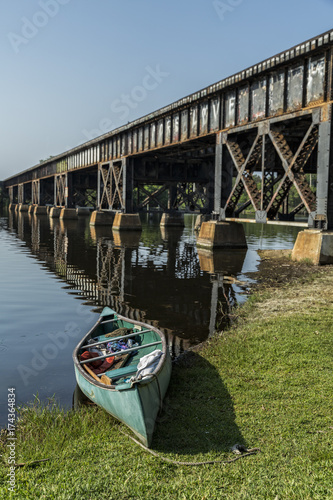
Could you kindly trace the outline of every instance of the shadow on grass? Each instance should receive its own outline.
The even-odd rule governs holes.
[[[180,358],[173,366],[170,384],[163,405],[163,410],[157,418],[151,449],[163,453],[171,453],[183,455],[192,455],[203,454],[211,452],[215,453],[229,452],[231,447],[236,443],[246,445],[243,437],[235,422],[235,413],[231,397],[218,372],[214,366],[197,353],[190,352]],[[73,397],[73,407],[77,408],[79,404],[95,406],[81,391],[77,385]],[[113,422],[118,425],[116,418]]]
[[[211,452],[227,452],[236,443],[246,445],[243,437],[235,422],[235,413],[232,400],[228,391],[215,367],[197,353],[192,352],[182,357],[180,361],[174,364],[172,375],[168,391],[165,398],[162,413],[157,419],[152,448],[160,452],[183,454],[197,454]]]

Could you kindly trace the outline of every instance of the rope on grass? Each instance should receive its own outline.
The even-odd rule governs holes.
[[[129,438],[144,449],[146,451],[150,453],[161,460],[177,465],[192,466],[198,466],[203,465],[214,464],[218,463],[227,464],[232,463],[238,460],[247,456],[256,454],[256,453],[262,451],[258,448],[254,448],[250,449],[245,448],[244,446],[236,445],[231,449],[240,455],[232,459],[226,461],[224,460],[215,460],[199,462],[186,462],[176,461],[162,456],[158,453],[148,448],[144,445],[131,436],[120,429],[119,429],[121,433]],[[242,451],[247,451],[243,454]]]
[[[220,463],[226,465],[234,462],[238,460],[247,456],[253,455],[262,451],[258,448],[248,449],[242,445],[234,445],[230,450],[239,455],[232,459],[226,461],[224,460],[216,460],[197,462],[186,462],[176,461],[162,456],[158,453],[148,448],[144,445],[131,436],[120,429],[119,429],[121,433],[129,438],[141,447],[146,451],[163,461],[169,462],[169,463],[177,465],[192,466],[196,466],[212,464]],[[16,463],[12,465],[15,467],[33,466],[51,460],[51,457],[46,459],[36,460],[30,462],[22,463]],[[10,465],[6,464],[4,465],[8,467]]]

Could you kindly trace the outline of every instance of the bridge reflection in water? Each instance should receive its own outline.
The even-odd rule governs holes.
[[[95,309],[108,305],[127,317],[154,325],[161,329],[167,337],[171,354],[176,356],[185,349],[204,340],[213,334],[217,327],[223,328],[228,308],[236,303],[236,293],[233,285],[234,279],[242,270],[246,251],[219,252],[209,253],[196,249],[193,227],[193,219],[189,216],[185,229],[163,228],[149,220],[143,222],[143,232],[115,233],[108,227],[89,226],[87,218],[83,217],[76,221],[61,221],[43,216],[9,212],[9,229],[17,233],[18,237],[25,242],[33,255],[50,271],[65,282],[68,292],[84,299],[86,304]]]

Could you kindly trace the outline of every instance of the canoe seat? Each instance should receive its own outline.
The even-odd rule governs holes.
[[[108,371],[104,373],[113,380],[113,379],[118,378],[132,374],[136,373],[137,369],[137,364],[133,364],[133,365],[126,366],[116,369],[112,370],[108,370]]]

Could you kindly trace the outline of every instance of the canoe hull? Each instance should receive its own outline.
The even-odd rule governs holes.
[[[77,383],[82,392],[93,402],[105,410],[114,417],[125,424],[138,436],[142,443],[149,447],[151,443],[156,420],[162,406],[162,402],[168,387],[171,374],[171,360],[164,335],[161,331],[145,323],[134,322],[117,314],[108,308],[104,308],[99,320],[78,345],[74,351],[73,355],[75,374]],[[130,324],[144,332],[144,337],[149,337],[143,344],[149,346],[150,345],[149,335],[153,335],[160,342],[162,354],[156,368],[150,375],[131,383],[127,377],[126,383],[116,383],[112,385],[106,385],[95,376],[90,376],[79,361],[84,346],[90,338],[98,337],[101,332],[101,325],[113,323],[115,321],[127,326]],[[115,371],[110,372],[110,378],[114,379]],[[148,347],[150,353],[154,347]],[[134,375],[137,368],[134,367]],[[141,335],[139,330],[137,335]]]
[[[130,428],[145,446],[150,447],[158,413],[161,408],[163,399],[167,390],[171,374],[171,360],[169,354],[166,357],[165,362],[158,376],[145,383],[136,384],[128,389],[119,391],[101,387],[91,382],[75,367],[75,374],[77,383],[82,392],[93,402],[102,408],[118,420],[122,422]]]

